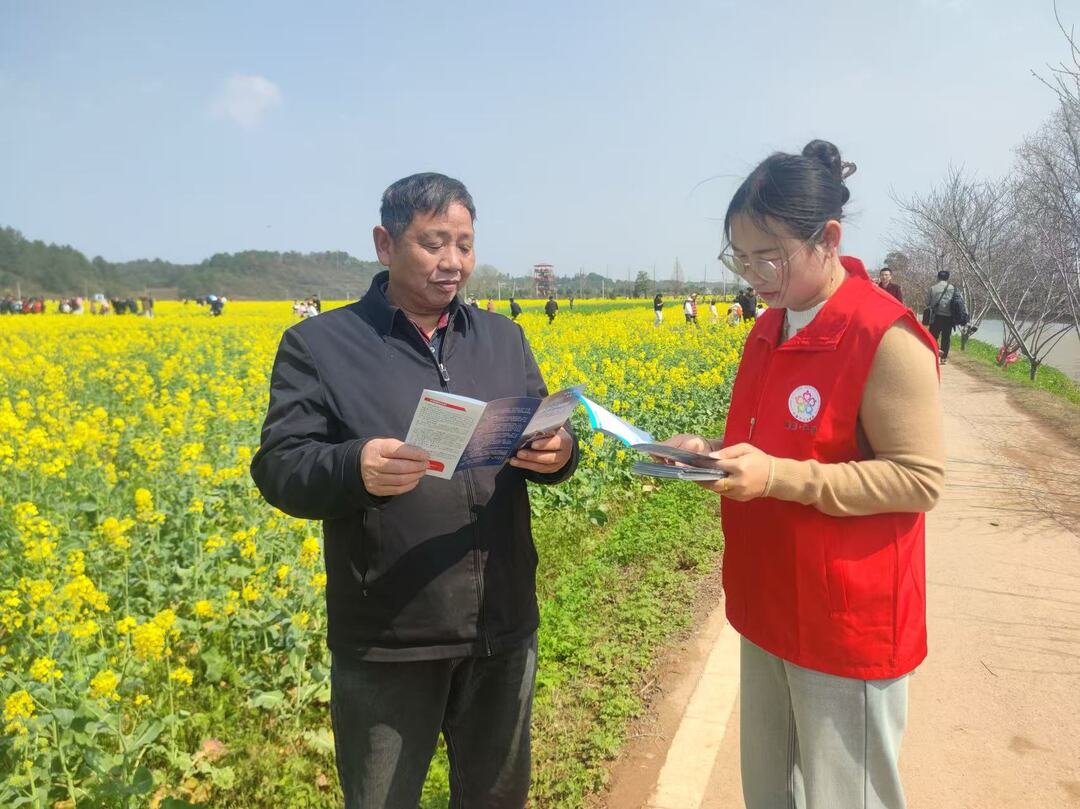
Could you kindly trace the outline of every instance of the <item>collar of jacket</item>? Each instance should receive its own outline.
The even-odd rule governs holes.
[[[758,320],[754,330],[756,339],[763,340],[768,343],[771,349],[788,350],[835,350],[851,322],[864,293],[873,290],[873,284],[864,270],[862,274],[857,273],[848,277],[826,303],[814,319],[794,336],[780,345],[781,335],[786,315],[786,309],[768,309]],[[881,290],[877,290],[882,294],[888,294]]]
[[[389,271],[384,270],[374,276],[371,285],[359,303],[363,314],[383,338],[391,334],[396,319],[400,318],[404,324],[408,324],[408,317],[401,309],[390,302],[386,294],[386,287],[389,281]],[[465,333],[471,326],[471,314],[468,307],[462,304],[459,296],[455,296],[448,307],[449,328]]]

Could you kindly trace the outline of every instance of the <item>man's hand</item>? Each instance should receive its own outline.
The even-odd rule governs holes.
[[[553,437],[534,439],[528,447],[518,450],[510,460],[510,465],[518,468],[543,474],[553,474],[564,468],[571,458],[573,447],[573,439],[565,428],[561,428]]]
[[[415,488],[427,471],[429,456],[426,451],[403,443],[399,440],[390,438],[371,439],[365,444],[360,456],[360,473],[365,489],[373,496],[391,496],[403,494]]]

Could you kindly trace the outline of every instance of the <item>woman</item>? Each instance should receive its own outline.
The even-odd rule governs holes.
[[[839,256],[847,176],[855,170],[829,142],[813,141],[799,155],[775,154],[760,164],[738,189],[727,211],[724,231],[731,248],[721,259],[755,288],[768,306],[749,335],[735,383],[723,441],[681,434],[667,443],[712,455],[729,477],[706,485],[721,495],[726,548],[723,573],[728,620],[741,635],[741,759],[747,809],[876,807],[898,809],[905,804],[896,761],[906,721],[908,677],[926,655],[924,539],[924,513],[935,505],[944,481],[944,458],[934,341],[907,309],[871,281],[859,260]]]

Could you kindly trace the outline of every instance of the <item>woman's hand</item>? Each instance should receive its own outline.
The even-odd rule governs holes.
[[[715,467],[728,473],[728,477],[715,481],[703,481],[700,485],[725,497],[742,502],[759,498],[764,496],[769,485],[773,464],[773,458],[752,445],[746,444],[738,444],[708,453],[712,458],[717,459]]]

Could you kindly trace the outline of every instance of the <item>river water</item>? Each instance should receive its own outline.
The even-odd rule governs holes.
[[[1055,367],[1068,375],[1075,381],[1080,382],[1080,340],[1074,330],[1065,335],[1046,358],[1045,364]],[[1000,347],[1005,330],[1002,321],[986,319],[981,324],[973,338],[990,344],[996,347]],[[953,341],[953,350],[957,350],[959,346],[959,335],[954,332]]]

